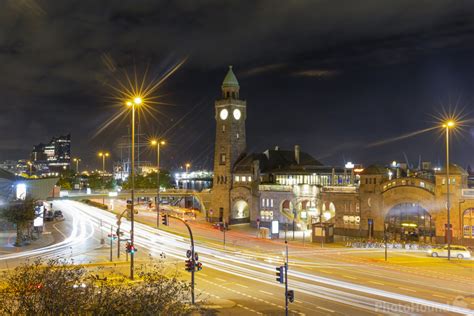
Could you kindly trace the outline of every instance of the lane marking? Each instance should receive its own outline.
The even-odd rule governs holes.
[[[217,278],[217,276],[215,279],[222,282],[227,282],[227,281],[221,278]]]
[[[326,311],[332,313],[333,313],[336,311],[329,309],[319,306],[316,306],[316,308]]]
[[[431,296],[442,298],[447,299],[447,297],[442,295],[434,294]]]
[[[248,286],[237,283],[234,284],[236,285],[244,288],[248,288]]]
[[[418,291],[415,290],[401,287],[398,287],[399,289],[407,291],[416,292]]]
[[[260,290],[259,291],[259,292],[269,295],[273,296],[275,294],[266,291]]]
[[[381,285],[385,285],[385,284],[380,282],[374,281],[369,281],[369,283]]]
[[[341,275],[344,277],[352,279],[358,279],[358,278],[351,276],[345,275]]]

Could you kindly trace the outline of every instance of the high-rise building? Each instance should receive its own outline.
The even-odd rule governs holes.
[[[66,170],[70,168],[71,158],[71,138],[70,134],[64,135],[66,136],[53,137],[49,143],[45,144],[41,143],[33,147],[33,150],[31,154],[31,159],[36,169],[41,172],[58,171]]]

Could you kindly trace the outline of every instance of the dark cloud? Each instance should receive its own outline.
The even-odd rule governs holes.
[[[465,105],[472,104],[471,86],[474,67],[471,57],[474,52],[474,2],[470,1],[251,1],[188,0],[168,1],[147,0],[125,1],[73,0],[69,1],[25,0],[5,0],[0,11],[0,92],[3,99],[0,140],[0,159],[25,157],[33,144],[48,139],[55,134],[72,132],[75,153],[92,159],[95,150],[113,143],[120,132],[126,132],[126,122],[113,126],[100,137],[89,139],[100,126],[118,111],[109,98],[112,92],[108,86],[125,70],[143,72],[148,67],[150,76],[159,76],[178,61],[188,56],[187,64],[161,89],[162,100],[175,105],[159,108],[159,121],[143,127],[157,133],[170,127],[181,117],[190,112],[182,126],[176,125],[169,137],[178,139],[170,156],[184,160],[200,155],[204,148],[212,146],[213,103],[228,64],[233,64],[242,85],[242,93],[249,102],[249,146],[257,151],[281,141],[288,146],[300,142],[316,156],[326,156],[342,143],[379,141],[373,136],[392,137],[427,127],[426,119],[434,110],[434,101],[461,90]],[[394,146],[412,153],[420,149],[412,143],[405,142],[376,152],[382,160],[398,151]],[[373,153],[354,152],[354,159],[373,160]],[[187,147],[185,133],[202,137]],[[457,153],[464,164],[473,159],[461,151]],[[340,161],[337,153],[328,159]],[[332,79],[314,81],[314,77]],[[186,149],[188,157],[179,157]],[[428,154],[437,156],[436,149]]]

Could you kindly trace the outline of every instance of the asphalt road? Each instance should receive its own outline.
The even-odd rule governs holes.
[[[466,297],[472,293],[472,280],[446,279],[443,283],[421,274],[415,277],[411,271],[409,279],[406,272],[395,269],[369,265],[363,266],[349,255],[344,257],[335,256],[332,249],[317,252],[318,261],[307,252],[301,254],[295,253],[290,257],[289,288],[295,290],[296,301],[290,304],[290,314],[301,315],[321,315],[422,314],[474,314],[469,301]],[[262,249],[249,252],[226,250],[213,244],[199,243],[196,249],[204,266],[202,271],[196,273],[196,289],[200,299],[206,299],[207,304],[217,309],[224,315],[250,315],[254,314],[277,315],[284,315],[284,288],[275,279],[275,267],[283,263],[281,253],[272,249]],[[105,245],[99,242],[110,230],[111,225],[116,225],[116,215],[75,201],[54,201],[55,206],[62,210],[66,218],[61,231],[66,238],[53,245],[39,249],[0,256],[0,261],[18,262],[22,259],[35,257],[50,258],[57,257],[73,259],[76,263],[104,262],[109,259],[109,247],[107,241]],[[159,258],[164,253],[169,264],[176,264],[179,269],[184,269],[185,252],[189,247],[189,239],[156,229],[136,222],[135,236],[138,249],[136,260],[147,260],[148,255]],[[121,228],[128,233],[130,223],[124,221]],[[116,245],[114,244],[113,259],[116,263]]]

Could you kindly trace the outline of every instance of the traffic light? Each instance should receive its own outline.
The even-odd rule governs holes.
[[[194,269],[194,264],[192,260],[186,260],[185,263],[185,270],[189,272],[193,271]]]
[[[162,214],[162,224],[166,226],[169,226],[169,219],[167,214]]]
[[[132,246],[130,242],[128,242],[125,244],[126,252],[132,254],[133,254],[139,250],[134,246]]]
[[[284,266],[281,266],[276,268],[276,278],[277,276],[276,281],[278,281],[280,283],[284,283]]]
[[[289,302],[293,303],[294,301],[294,291],[292,290],[288,290],[287,294]]]
[[[197,271],[201,271],[202,269],[202,263],[201,262],[197,262],[196,267],[197,267]]]

